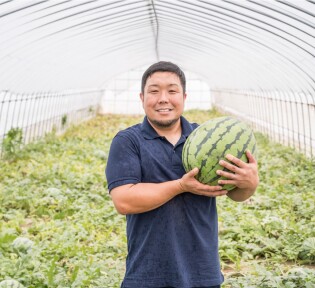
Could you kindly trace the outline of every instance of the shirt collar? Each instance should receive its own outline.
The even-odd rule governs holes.
[[[145,116],[143,121],[141,125],[141,131],[145,139],[149,139],[148,140],[157,138],[161,137],[154,129],[149,122],[147,118],[147,116]],[[185,138],[187,138],[193,130],[193,129],[190,123],[182,116],[181,115],[180,120],[181,120],[182,134]]]

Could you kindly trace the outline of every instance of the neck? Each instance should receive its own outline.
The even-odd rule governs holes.
[[[177,143],[181,136],[182,131],[181,126],[181,122],[180,117],[176,122],[169,126],[163,127],[158,126],[153,123],[148,119],[148,120],[151,125],[160,136],[162,136],[166,137],[167,140],[174,145]]]

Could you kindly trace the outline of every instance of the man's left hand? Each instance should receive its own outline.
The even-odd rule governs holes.
[[[258,168],[257,162],[256,160],[249,150],[247,150],[246,155],[248,159],[248,163],[241,160],[230,154],[227,154],[226,157],[231,163],[224,160],[220,160],[219,164],[230,171],[217,170],[217,175],[224,176],[228,180],[219,180],[218,184],[221,185],[227,184],[231,184],[243,190],[244,189],[250,191],[255,191],[259,183]]]

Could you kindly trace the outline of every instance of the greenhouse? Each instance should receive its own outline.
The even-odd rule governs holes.
[[[256,162],[260,182],[250,198],[234,201],[224,196],[215,195],[207,198],[216,200],[220,270],[224,279],[219,283],[192,280],[186,266],[180,262],[176,268],[161,277],[164,287],[220,287],[227,288],[250,287],[315,287],[315,8],[315,2],[310,0],[247,0],[49,0],[0,0],[0,255],[0,287],[36,288],[47,287],[139,287],[129,286],[130,244],[129,226],[133,215],[152,215],[179,197],[188,194],[198,197],[192,192],[184,192],[147,211],[120,214],[110,187],[109,174],[105,172],[113,154],[111,146],[116,135],[145,121],[147,113],[142,78],[149,66],[162,61],[174,63],[184,72],[187,80],[184,102],[183,116],[191,123],[201,124],[218,117],[230,116],[248,125],[254,133],[257,144],[256,160],[248,160],[247,167]],[[145,274],[142,288],[157,287],[155,270]],[[153,267],[156,260],[139,257],[140,266]],[[183,87],[181,78],[172,73],[159,70],[146,78],[152,80],[155,73],[171,73]],[[150,224],[153,232],[159,224]],[[151,243],[152,255],[157,243]],[[179,141],[172,144],[174,151]],[[164,116],[170,111],[161,111]]]

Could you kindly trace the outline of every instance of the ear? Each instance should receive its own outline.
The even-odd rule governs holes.
[[[144,104],[144,94],[142,93],[139,94],[142,104]]]
[[[187,93],[184,93],[183,97],[184,95],[184,101],[185,101],[187,97]]]

